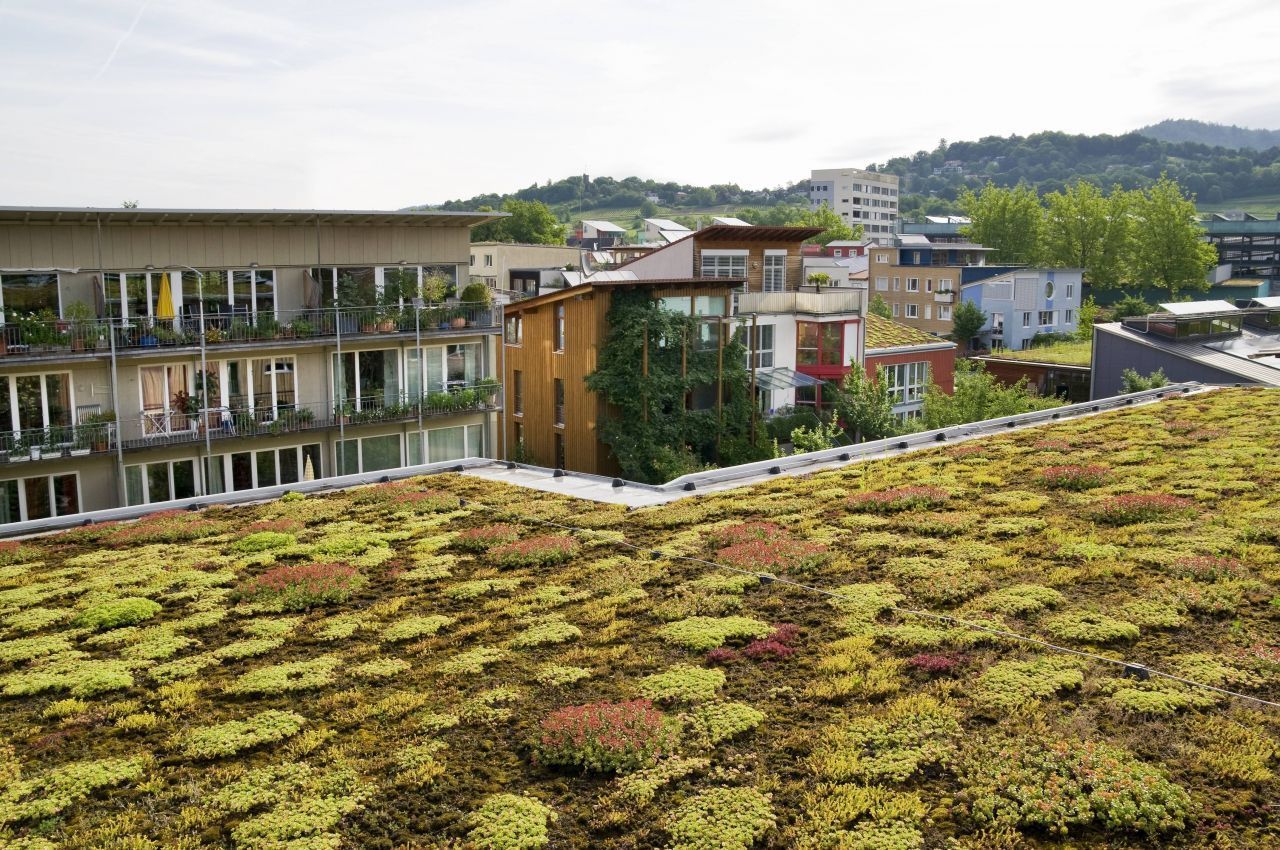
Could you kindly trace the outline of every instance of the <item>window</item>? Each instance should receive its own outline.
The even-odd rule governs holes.
[[[952,316],[951,307],[947,305],[939,305],[937,318],[940,320],[951,320]]]
[[[481,353],[481,343],[467,343],[425,347],[418,353],[411,349],[406,352],[406,393],[408,398],[416,398],[427,394],[473,386],[481,377],[480,361]],[[425,386],[423,386],[419,358],[425,367]]]
[[[746,343],[748,350],[747,356],[748,362],[748,368],[750,368],[751,353],[755,352],[755,368],[770,368],[774,366],[774,349],[775,329],[773,325],[765,324],[747,328],[749,338]]]
[[[398,352],[393,349],[371,350],[333,354],[333,383],[335,404],[350,412],[368,410],[398,404],[400,400],[399,359]]]
[[[892,305],[892,315],[894,319],[900,317],[900,304],[895,301]]]
[[[0,523],[7,523],[40,519],[77,513],[81,510],[78,474],[69,473],[0,481]]]
[[[720,250],[702,250],[701,255],[701,277],[738,278],[746,278],[747,252],[743,250],[724,251]]]
[[[506,317],[505,326],[504,340],[507,345],[517,346],[522,344],[522,316],[517,314]]]
[[[565,439],[563,433],[555,433],[553,438],[554,440],[554,458],[555,468],[563,470],[566,466],[566,456]]]
[[[924,319],[932,319],[932,305],[925,304],[924,309]]]
[[[196,461],[192,459],[167,462],[159,462],[135,465],[125,467],[126,500],[129,506],[140,505],[196,496],[198,492],[196,477]]]
[[[875,287],[877,291],[888,291],[888,277],[876,277]]]
[[[73,406],[70,373],[55,373],[24,375],[0,375],[0,432],[7,430],[18,431],[39,430],[71,426]]]
[[[1052,299],[1055,291],[1054,282],[1050,280],[1045,283],[1044,293],[1047,300]]]
[[[929,376],[929,363],[924,361],[911,363],[890,365],[883,368],[894,406],[922,402],[924,398]]]
[[[1022,312],[1022,328],[1031,328],[1032,313],[1030,312]]]
[[[492,254],[484,254],[484,267],[493,267],[494,263]]]
[[[1070,324],[1075,322],[1075,314],[1074,310],[1068,309],[1064,311],[1064,323]]]
[[[892,291],[896,292],[900,291],[901,285],[900,277],[894,276],[892,282]]]
[[[947,279],[943,278],[938,280],[938,292],[943,293],[950,292],[952,289],[952,279]]]
[[[483,457],[483,425],[468,425],[431,429],[421,432],[411,432],[407,438],[407,448],[408,464],[414,465],[424,462],[422,458],[422,443],[426,444],[427,462],[435,463],[458,460],[468,457]],[[517,439],[523,439],[522,430],[517,422]]]
[[[475,255],[471,254],[469,258],[469,266],[474,267],[476,259]]]
[[[889,262],[887,253],[876,253],[876,262],[881,263],[885,263]]]
[[[1003,334],[1004,318],[1004,313],[993,313],[991,316],[991,322],[992,328],[991,332],[993,336],[999,336]]]
[[[838,258],[843,256],[843,249],[838,248],[834,249],[833,256]]]
[[[54,273],[9,273],[0,274],[0,322],[13,321],[19,316],[27,314],[36,314],[42,311],[52,311],[55,316],[61,316],[58,275]]]
[[[1074,297],[1074,284],[1068,282],[1065,286],[1065,298],[1069,300]]]
[[[907,278],[906,292],[919,292],[920,287],[918,278]]]
[[[844,324],[837,322],[828,323],[806,322],[797,322],[797,354],[796,361],[798,365],[823,366],[843,366]]]
[[[209,383],[209,409],[225,408],[230,413],[249,411],[257,422],[271,422],[278,418],[279,412],[296,408],[296,361],[292,356],[243,360],[213,361],[208,364],[211,377]],[[193,383],[192,394],[202,402],[198,372]]]
[[[785,272],[786,254],[785,250],[765,250],[763,273],[763,292],[781,292],[785,290]]]
[[[513,370],[513,399],[514,415],[523,415],[523,374],[521,370]]]
[[[557,377],[554,381],[554,424],[558,426],[564,426],[565,422],[565,392],[564,381]]]
[[[906,307],[906,318],[919,318],[919,305],[913,303],[909,303],[905,305]]]
[[[400,439],[400,434],[391,434],[340,441],[335,446],[338,474],[350,474],[396,468],[402,465]]]
[[[563,352],[565,348],[565,309],[563,303],[555,305],[555,352]]]
[[[233,453],[211,457],[205,468],[205,493],[219,493],[310,481],[322,477],[320,443]],[[178,472],[175,466],[175,487]],[[128,486],[128,473],[126,469],[126,482]]]
[[[159,435],[194,430],[198,424],[198,417],[189,414],[190,397],[194,390],[192,368],[185,363],[139,367],[139,378],[142,405],[143,435]]]
[[[1038,316],[1038,324],[1042,326],[1054,325],[1054,311],[1039,311]]]
[[[926,292],[931,293],[933,292],[933,279],[926,279]]]
[[[921,261],[921,251],[912,251],[912,264],[919,265]]]

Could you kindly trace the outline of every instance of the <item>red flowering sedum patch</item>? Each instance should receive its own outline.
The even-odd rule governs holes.
[[[723,563],[743,569],[772,573],[813,571],[827,562],[829,555],[827,546],[794,538],[786,528],[770,522],[749,522],[714,530],[706,536],[712,545],[719,547],[716,558]]]
[[[578,551],[578,545],[574,539],[566,535],[539,535],[492,548],[489,553],[497,563],[503,566],[543,566],[564,563],[572,559]]]
[[[848,507],[855,511],[878,513],[894,513],[925,508],[936,507],[945,503],[949,496],[946,490],[931,486],[908,486],[892,489],[859,494],[848,499]]]
[[[1087,465],[1067,465],[1046,467],[1039,472],[1043,483],[1052,488],[1080,491],[1099,487],[1106,483],[1110,476],[1110,468],[1100,465],[1091,464]]]
[[[1165,494],[1127,494],[1107,499],[1095,505],[1089,514],[1095,522],[1111,525],[1125,525],[1169,519],[1192,517],[1196,512],[1194,504],[1189,500]]]
[[[1243,577],[1245,573],[1244,565],[1239,560],[1229,557],[1195,556],[1179,559],[1174,563],[1173,570],[1176,574],[1198,581],[1212,582],[1224,579],[1234,579]]]
[[[913,668],[929,674],[939,674],[948,673],[960,666],[962,661],[959,656],[952,654],[920,653],[908,659],[907,664]]]
[[[450,510],[458,507],[459,503],[457,498],[449,494],[437,491],[416,489],[412,484],[390,483],[371,487],[357,492],[351,501],[364,505],[375,505],[424,512],[434,512]]]
[[[653,764],[657,757],[671,751],[676,742],[662,715],[648,699],[623,702],[599,702],[562,708],[543,719],[535,747],[539,759],[550,764],[573,766],[600,772],[626,772],[645,768]]]
[[[789,623],[774,625],[774,630],[766,637],[748,644],[742,651],[742,655],[757,661],[766,661],[781,660],[789,657],[797,651],[794,645],[800,634],[800,629],[797,625]]]
[[[496,524],[469,529],[458,535],[453,542],[456,547],[465,551],[478,552],[486,551],[498,545],[511,543],[519,539],[520,530],[517,526],[509,524]]]
[[[346,601],[353,591],[367,583],[365,577],[355,568],[345,564],[333,563],[315,563],[276,567],[249,581],[241,589],[241,595],[259,601],[278,601],[285,610],[304,610],[321,605]]]
[[[1034,448],[1044,451],[1064,452],[1070,450],[1071,446],[1068,442],[1058,439],[1044,439],[1033,444]]]

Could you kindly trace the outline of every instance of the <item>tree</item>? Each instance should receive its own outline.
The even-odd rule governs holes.
[[[1002,385],[977,362],[959,359],[956,364],[954,379],[954,392],[949,395],[931,382],[926,391],[922,417],[924,429],[929,430],[1060,406],[1064,401],[1054,398],[1043,398],[1033,394],[1025,377],[1011,385]]]
[[[1153,312],[1157,309],[1155,305],[1150,304],[1137,295],[1126,295],[1111,306],[1112,318],[1117,321],[1134,316],[1146,316]]]
[[[606,401],[608,414],[599,427],[600,438],[611,449],[627,479],[658,484],[716,462],[739,463],[773,456],[772,447],[760,427],[753,442],[751,431],[752,410],[745,347],[737,338],[728,338],[723,347],[723,367],[718,349],[698,346],[701,318],[665,310],[644,291],[614,292],[608,314],[609,334],[598,355],[597,370],[586,378],[586,386]],[[686,397],[716,386],[719,380],[724,407],[687,408]]]
[[[1093,336],[1093,327],[1101,311],[1092,296],[1088,296],[1082,303],[1078,314],[1077,329],[1075,334],[1076,338],[1082,341],[1090,341]]]
[[[820,421],[811,429],[799,426],[792,430],[790,437],[796,452],[801,453],[824,450],[835,447],[845,436],[844,432],[836,421],[833,419],[825,423]]]
[[[1134,393],[1166,386],[1169,382],[1162,368],[1145,377],[1129,367],[1122,372],[1122,393]]]
[[[892,436],[896,431],[897,423],[892,410],[892,397],[882,368],[877,368],[875,379],[870,379],[861,364],[852,361],[850,371],[844,378],[836,395],[836,412],[846,431],[857,441],[870,441]]]
[[[139,206],[139,201],[135,200],[126,200],[121,202],[121,207],[125,209],[137,209]]]
[[[503,209],[509,216],[472,228],[472,242],[493,241],[532,244],[560,245],[564,243],[566,235],[566,226],[558,221],[547,205],[539,201],[527,201],[512,199],[504,202]],[[492,211],[492,208],[481,207],[478,211]]]
[[[1033,264],[1039,260],[1044,222],[1044,210],[1034,189],[1023,182],[1012,188],[1002,188],[989,181],[978,194],[967,188],[962,191],[959,200],[962,210],[972,221],[961,232],[975,241],[993,249],[990,260],[996,263],[1010,263]]]
[[[1133,195],[1133,238],[1128,277],[1134,283],[1168,290],[1174,300],[1182,290],[1205,291],[1211,286],[1206,274],[1217,262],[1217,249],[1203,240],[1206,231],[1196,220],[1194,203],[1184,197],[1177,183],[1163,174],[1155,184]]]
[[[1084,281],[1097,289],[1113,288],[1120,285],[1130,241],[1130,195],[1116,185],[1107,197],[1094,185],[1085,181],[1077,181],[1062,192],[1054,192],[1045,196],[1046,207],[1042,261],[1052,266],[1064,266],[1084,269]]]
[[[854,229],[846,223],[827,205],[823,204],[814,210],[796,209],[785,225],[793,227],[822,227],[823,232],[807,240],[808,243],[826,245],[833,241],[842,240],[847,241],[861,238],[863,230],[860,224]]]
[[[647,199],[640,205],[639,212],[639,217],[642,219],[655,217],[658,213],[658,208],[656,204]]]
[[[968,353],[971,340],[975,337],[987,321],[987,315],[972,301],[962,301],[954,310],[952,315],[953,325],[951,339],[961,346],[962,353]]]
[[[878,293],[874,293],[871,298],[868,310],[869,313],[885,319],[892,319],[892,313],[891,308],[887,301]]]

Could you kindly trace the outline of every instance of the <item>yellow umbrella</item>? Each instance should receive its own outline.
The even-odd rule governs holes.
[[[163,320],[174,319],[176,315],[174,308],[169,273],[164,273],[162,277],[156,307],[156,318]]]

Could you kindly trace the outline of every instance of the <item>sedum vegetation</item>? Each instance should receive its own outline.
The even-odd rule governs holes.
[[[0,548],[0,848],[497,850],[559,848],[1066,850],[1166,847],[1193,850],[1275,846],[1280,785],[1280,711],[1007,638],[1010,631],[1280,701],[1280,458],[1280,393],[1227,389],[727,492],[632,512],[450,475],[250,506],[154,515],[136,523],[96,525]],[[838,591],[823,597],[770,576]],[[583,529],[549,531],[538,519]]]

